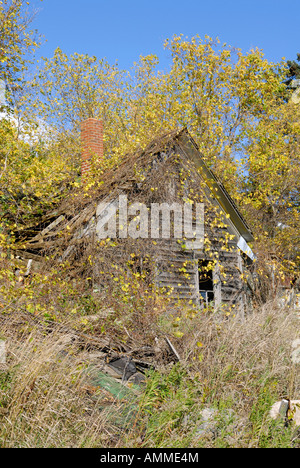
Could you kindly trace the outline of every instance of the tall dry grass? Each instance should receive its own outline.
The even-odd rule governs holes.
[[[15,340],[13,331],[8,327],[2,330],[2,336],[6,336],[7,350],[7,363],[0,368],[0,447],[6,448],[17,447],[33,448],[82,447],[104,446],[115,443],[118,433],[118,428],[111,423],[112,411],[108,411],[111,405],[114,412],[119,411],[122,404],[104,389],[92,387],[87,377],[87,365],[81,358],[80,350],[72,344],[72,337],[60,330],[44,336],[39,329],[35,329],[25,335],[24,339]]]
[[[241,321],[236,317],[221,317],[216,314],[200,312],[192,315],[182,310],[181,330],[184,334],[181,339],[171,338],[181,357],[181,363],[173,368],[159,368],[148,377],[148,384],[136,397],[135,405],[137,414],[125,422],[116,422],[112,413],[126,412],[126,403],[116,399],[103,388],[89,388],[86,379],[86,364],[77,348],[63,328],[47,334],[41,329],[28,325],[26,330],[21,333],[12,320],[2,327],[1,334],[7,341],[7,364],[0,369],[0,447],[18,447],[177,447],[220,446],[251,447],[289,445],[290,440],[282,425],[274,431],[268,414],[271,406],[276,400],[285,397],[300,399],[299,365],[291,363],[292,341],[300,336],[300,323],[293,310],[279,309],[274,301]],[[214,439],[202,437],[197,430],[201,421],[201,411],[205,408],[218,409],[220,431]],[[158,330],[162,334],[172,335],[171,319],[164,317]],[[235,423],[221,422],[223,409],[233,411]]]
[[[291,362],[292,341],[300,336],[300,322],[293,310],[279,308],[276,300],[242,320],[237,317],[221,317],[217,314],[200,313],[190,318],[185,312],[181,318],[183,338],[175,344],[182,358],[182,363],[171,376],[164,376],[162,385],[160,376],[156,376],[156,385],[150,382],[148,398],[144,400],[145,409],[149,416],[144,428],[143,446],[150,447],[200,447],[228,446],[245,448],[252,447],[288,447],[299,442],[299,438],[293,439],[293,426],[285,429],[283,421],[272,421],[268,415],[273,402],[285,398],[296,399],[300,397],[300,366]],[[215,410],[216,418],[220,420],[214,422],[215,434],[212,438],[198,433],[201,426],[201,411],[206,408]],[[134,446],[135,435],[128,443]]]
[[[279,394],[293,398],[300,393],[299,369],[295,368],[291,361],[292,341],[300,336],[300,321],[293,309],[278,307],[277,301],[271,301],[260,309],[252,314],[241,320],[237,317],[220,320],[212,314],[205,316],[205,314],[186,322],[187,331],[185,341],[181,351],[183,356],[196,357],[201,355],[201,363],[195,366],[202,378],[211,387],[210,396],[219,395],[224,391],[224,384],[228,396],[232,393],[233,399],[240,405],[247,406],[247,396],[251,391],[252,385],[258,378],[262,381],[266,379],[275,379],[277,383]],[[234,398],[236,394],[241,396],[241,392],[246,397],[242,398]],[[199,350],[196,345],[199,341],[202,345]]]

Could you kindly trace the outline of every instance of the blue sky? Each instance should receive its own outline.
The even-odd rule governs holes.
[[[290,0],[286,2],[274,0],[148,0],[42,0],[32,0],[32,4],[41,9],[32,25],[48,39],[37,55],[51,57],[55,48],[59,46],[67,54],[78,52],[105,58],[111,63],[118,62],[120,68],[129,69],[140,55],[157,54],[160,60],[160,68],[167,68],[170,61],[170,55],[163,47],[164,40],[176,34],[183,34],[189,38],[195,35],[217,37],[223,42],[240,48],[245,52],[254,47],[262,48],[269,61],[279,61],[284,57],[288,59],[296,59],[296,55],[300,50],[300,0]]]

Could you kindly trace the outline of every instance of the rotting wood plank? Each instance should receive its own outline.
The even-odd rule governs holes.
[[[48,226],[44,229],[36,236],[29,241],[29,243],[36,241],[34,240],[39,240],[42,238],[49,232],[53,229],[65,219],[65,216],[62,215],[60,216]]]
[[[171,252],[169,254],[158,251],[157,254],[157,259],[166,260],[177,262],[186,263],[190,262],[195,261],[195,259],[194,255],[189,253],[185,255],[177,254],[175,254]]]
[[[192,274],[188,276],[190,277],[183,277],[172,275],[157,275],[158,280],[163,283],[186,284],[193,284],[194,282],[194,278],[195,274]]]
[[[158,272],[158,276],[161,278],[166,278],[173,279],[171,278],[177,279],[175,278],[182,280],[188,280],[197,273],[195,271],[193,268],[193,270],[185,271],[186,272],[166,271],[162,271]]]
[[[159,283],[159,287],[162,288],[167,288],[175,290],[178,290],[182,292],[190,292],[195,291],[194,284],[185,284],[179,283],[179,285],[176,283],[165,283],[165,284],[158,281]]]
[[[29,260],[30,259],[32,259],[39,263],[43,263],[45,262],[45,258],[39,255],[28,252],[24,250],[25,251],[20,250],[16,250],[15,252],[16,256],[19,256]]]
[[[175,302],[180,300],[187,301],[194,301],[196,304],[198,301],[198,297],[194,294],[181,294],[173,292],[169,294],[168,297],[172,302]]]

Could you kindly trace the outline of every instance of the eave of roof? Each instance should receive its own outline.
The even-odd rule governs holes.
[[[250,229],[245,220],[239,211],[235,203],[222,184],[207,166],[202,156],[196,143],[185,128],[176,136],[176,141],[187,156],[195,165],[195,167],[201,171],[201,174],[204,178],[205,182],[223,209],[230,217],[230,219],[242,237],[248,242],[252,242],[254,239]]]

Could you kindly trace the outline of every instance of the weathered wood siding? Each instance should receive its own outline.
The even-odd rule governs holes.
[[[156,273],[156,286],[160,287],[173,298],[176,299],[193,300],[194,302],[198,300],[197,275],[197,261],[193,253],[189,251],[184,251],[179,243],[174,239],[162,241],[157,242]]]

